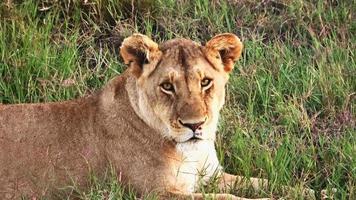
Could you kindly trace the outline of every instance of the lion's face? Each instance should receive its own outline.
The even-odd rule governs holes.
[[[163,43],[159,47],[154,45],[150,48],[142,53],[138,51],[141,47],[135,47],[127,45],[130,38],[125,40],[121,49],[121,54],[126,62],[135,63],[130,67],[136,68],[133,72],[137,78],[138,106],[141,111],[141,117],[152,126],[160,131],[165,136],[179,143],[184,142],[202,139],[210,139],[214,141],[219,112],[224,104],[225,94],[225,85],[228,79],[228,72],[230,72],[234,61],[240,56],[242,45],[236,36],[229,34],[217,36],[208,42],[206,46],[201,46],[189,40],[181,39],[176,39]],[[213,42],[221,41],[226,43],[226,39],[234,40],[238,46],[229,47],[229,42],[222,48]],[[135,42],[140,43],[145,47],[149,47],[150,40],[145,42],[146,37],[141,35],[136,35],[131,37],[136,37],[140,38],[142,42]],[[129,58],[126,54],[135,56]],[[233,50],[235,55],[230,55]]]

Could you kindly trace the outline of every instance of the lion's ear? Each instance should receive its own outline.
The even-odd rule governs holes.
[[[223,66],[225,71],[227,72],[231,72],[233,68],[235,62],[240,58],[243,47],[243,45],[239,38],[235,35],[230,33],[225,33],[217,35],[207,42],[205,46],[205,52],[207,57],[211,63],[216,64],[222,61]]]
[[[133,34],[133,35],[125,39],[124,40],[120,48],[120,53],[124,61],[124,63],[130,66],[135,68],[135,71],[142,71],[143,67],[143,65],[148,64],[152,64],[151,67],[155,65],[153,64],[158,61],[161,55],[161,52],[158,47],[158,44],[153,41],[148,37],[144,35],[140,34]]]

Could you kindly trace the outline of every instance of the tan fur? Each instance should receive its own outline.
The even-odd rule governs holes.
[[[125,63],[129,65],[127,71],[110,81],[101,91],[89,97],[76,100],[54,103],[8,105],[0,105],[0,196],[6,199],[17,199],[22,195],[33,197],[45,197],[54,198],[59,189],[75,182],[79,187],[86,187],[90,173],[94,173],[100,178],[107,169],[112,166],[124,184],[130,185],[141,195],[156,191],[163,199],[169,197],[203,199],[204,195],[195,192],[200,183],[206,183],[213,175],[221,176],[221,188],[228,187],[240,179],[235,176],[224,174],[216,156],[214,144],[219,111],[224,104],[225,92],[224,88],[234,63],[241,56],[242,44],[234,34],[224,34],[216,36],[204,46],[185,39],[171,40],[159,45],[144,35],[136,34],[124,40],[120,51]],[[196,132],[200,139],[190,140],[194,132],[183,124],[193,124],[201,121],[205,122]],[[172,94],[162,89],[162,82],[171,82],[176,90]],[[208,88],[202,88],[201,81],[206,77],[212,78],[212,85]],[[219,199],[243,199],[227,194],[212,195]],[[252,185],[258,187],[254,179]]]

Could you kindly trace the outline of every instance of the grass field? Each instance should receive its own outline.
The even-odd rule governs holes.
[[[136,31],[149,35],[157,42],[177,37],[186,37],[203,43],[216,34],[226,32],[233,32],[241,38],[245,46],[242,58],[236,65],[229,82],[227,100],[220,122],[217,143],[219,157],[227,172],[241,175],[268,178],[271,184],[268,190],[257,193],[247,188],[238,188],[233,194],[246,197],[269,197],[291,199],[301,199],[299,190],[284,192],[277,191],[281,184],[297,188],[308,187],[316,190],[318,199],[322,197],[321,189],[329,189],[328,199],[356,199],[356,21],[356,0],[311,0],[307,1],[275,0],[255,1],[251,0],[229,1],[146,0],[142,1],[120,0],[90,0],[74,1],[68,0],[56,1],[52,0],[32,1],[5,0],[0,3],[0,103],[44,102],[66,100],[88,95],[125,69],[118,52],[121,41]],[[77,192],[81,199],[136,199],[133,191],[122,188],[116,178],[108,176],[108,180],[93,180],[92,188]],[[204,192],[213,192],[217,189],[212,184],[200,189]],[[330,192],[332,188],[338,189],[335,193]],[[155,199],[154,195],[146,199]]]

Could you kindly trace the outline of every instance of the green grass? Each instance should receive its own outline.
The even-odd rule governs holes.
[[[215,1],[201,0],[195,1],[147,0],[131,3],[131,1],[95,0],[87,4],[70,1],[10,1],[0,2],[0,103],[44,102],[71,99],[87,95],[104,85],[109,79],[123,71],[124,67],[118,53],[118,49],[122,40],[134,32],[139,32],[149,35],[157,42],[177,37],[186,37],[203,43],[217,33],[232,32],[240,36],[245,46],[242,59],[237,63],[228,86],[227,102],[222,114],[217,142],[218,156],[228,172],[241,175],[268,178],[271,182],[269,190],[257,193],[245,188],[240,188],[232,193],[246,197],[284,197],[288,199],[298,199],[301,191],[278,192],[279,186],[308,187],[316,190],[319,197],[321,189],[337,188],[334,199],[356,199],[356,193],[356,65],[355,61],[356,37],[356,0],[342,1],[292,1],[288,0],[270,1]],[[82,199],[134,199],[134,192],[123,188],[115,177],[109,176],[107,180],[93,180],[92,187],[86,191],[78,192]],[[217,190],[211,185],[201,189],[205,192]]]

